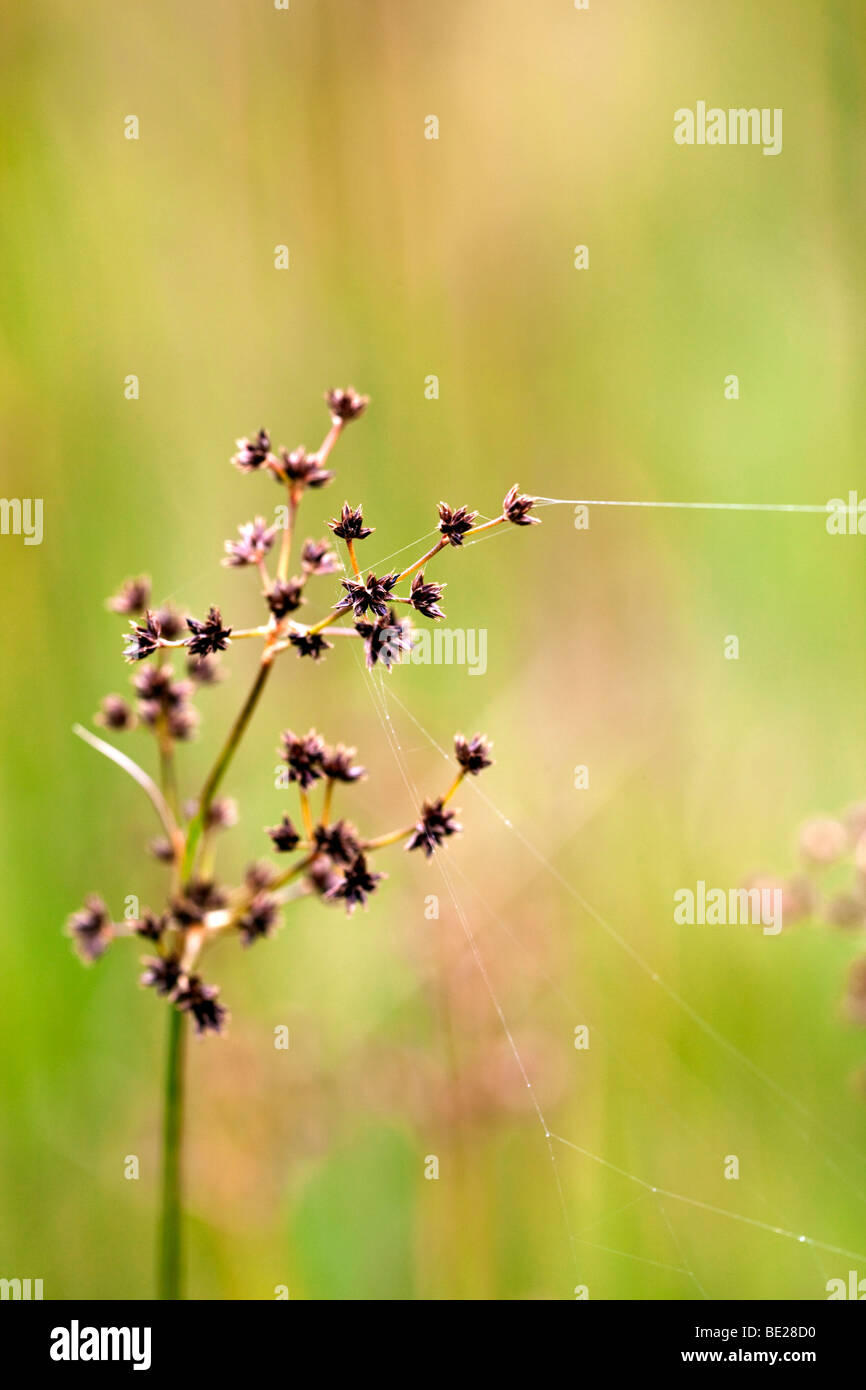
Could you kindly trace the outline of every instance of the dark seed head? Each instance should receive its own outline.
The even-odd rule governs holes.
[[[276,826],[267,828],[267,833],[270,837],[276,851],[281,853],[293,851],[300,841],[301,837],[289,816],[284,814],[280,823]]]
[[[523,526],[533,524],[540,524],[540,519],[530,513],[537,499],[519,493],[516,483],[506,495],[503,501],[503,515],[513,524]]]
[[[311,539],[306,539],[303,545],[301,555],[302,567],[306,574],[324,575],[339,572],[342,568],[337,554],[329,548],[329,543],[324,539],[318,541]]]
[[[331,414],[333,423],[340,421],[349,422],[358,418],[362,415],[369,403],[369,397],[361,395],[351,387],[343,389],[332,389],[325,393],[325,399]]]
[[[194,655],[207,656],[227,648],[232,628],[223,626],[219,608],[212,605],[205,620],[201,621],[188,617],[186,622],[193,635],[187,642],[188,649]]]
[[[347,865],[337,882],[327,889],[324,896],[330,900],[338,899],[345,902],[347,912],[350,916],[357,906],[366,906],[368,896],[374,892],[377,884],[385,875],[373,872],[368,869],[366,858],[363,853],[359,853],[355,859]]]
[[[177,986],[180,978],[180,961],[172,955],[166,957],[144,957],[141,962],[146,968],[140,978],[140,985],[154,988],[157,994],[163,996],[171,995]]]
[[[324,775],[322,769],[322,760],[325,750],[324,742],[314,730],[310,730],[306,736],[300,737],[288,730],[281,734],[281,755],[288,768],[288,781],[298,782],[301,788],[305,790]]]
[[[224,1031],[229,1016],[227,1010],[216,1000],[220,990],[216,987],[205,985],[199,976],[192,975],[181,977],[173,996],[175,1005],[181,1011],[191,1013],[197,1032],[200,1036],[209,1031],[219,1034]]]
[[[126,640],[127,644],[123,652],[125,659],[131,663],[145,659],[154,653],[160,647],[162,632],[157,616],[148,610],[142,623],[131,622],[132,633],[128,634]]]
[[[68,920],[67,927],[82,960],[90,964],[100,957],[108,947],[113,937],[113,929],[105,903],[98,895],[92,894],[86,900],[84,908],[72,915]]]
[[[331,519],[327,524],[336,536],[347,541],[352,540],[360,540],[369,536],[375,528],[366,527],[363,522],[362,508],[360,504],[356,509],[352,509],[346,501],[343,506],[338,520]]]
[[[238,452],[232,457],[231,461],[240,471],[247,473],[257,470],[266,462],[275,461],[270,451],[270,436],[266,430],[260,429],[253,439],[243,438],[236,441]]]
[[[226,541],[224,546],[226,553],[222,563],[229,567],[240,567],[258,563],[263,560],[273,545],[277,527],[267,525],[264,518],[256,517],[254,521],[242,524],[238,528],[240,539],[236,541]]]
[[[445,808],[442,798],[432,801],[424,801],[421,811],[421,815],[406,846],[407,850],[422,849],[428,859],[436,849],[448,837],[461,832],[462,828],[454,812]]]
[[[279,904],[276,898],[264,892],[260,892],[254,898],[239,921],[239,927],[243,945],[248,947],[256,941],[270,934],[278,912]]]
[[[366,620],[355,622],[355,628],[364,640],[367,666],[371,670],[379,661],[389,672],[395,663],[401,661],[401,653],[411,651],[413,644],[413,634],[411,624],[407,621],[399,619],[391,608],[386,617],[369,624]]]
[[[321,659],[325,651],[333,648],[333,644],[327,641],[321,633],[311,633],[309,634],[291,634],[289,638],[290,644],[295,647],[300,657],[310,657],[316,661]]]
[[[415,576],[412,582],[410,594],[411,605],[419,612],[425,616],[437,620],[446,616],[444,612],[438,605],[438,601],[441,597],[445,586],[437,583],[424,583],[423,571],[419,571]]]
[[[129,730],[135,726],[135,717],[129,704],[121,697],[113,693],[103,698],[99,712],[95,717],[95,722],[108,729],[119,731]]]
[[[439,531],[449,542],[453,546],[459,546],[463,544],[463,538],[466,533],[471,530],[478,513],[463,506],[453,509],[443,501],[439,503]]]
[[[366,770],[362,765],[352,763],[357,750],[353,747],[349,748],[339,743],[333,748],[327,748],[322,759],[322,768],[325,775],[333,780],[348,783],[356,781],[366,776]]]
[[[295,611],[305,602],[302,579],[294,578],[290,580],[277,579],[266,596],[267,605],[273,615],[277,618],[282,618]]]
[[[361,844],[355,827],[342,819],[328,826],[318,825],[313,833],[317,850],[329,856],[331,860],[347,865],[352,864],[360,854]]]
[[[319,488],[330,482],[335,476],[333,472],[319,467],[317,455],[308,455],[302,446],[289,453],[284,447],[279,450],[279,468],[286,480],[312,488]]]
[[[490,756],[491,746],[485,736],[477,733],[468,741],[462,734],[455,735],[454,748],[456,760],[465,773],[476,775],[486,768],[492,765],[493,761]]]

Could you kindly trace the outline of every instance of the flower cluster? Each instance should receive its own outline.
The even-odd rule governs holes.
[[[318,662],[340,637],[363,642],[368,668],[380,664],[389,672],[413,646],[412,612],[435,622],[445,617],[441,604],[445,584],[424,577],[431,560],[447,547],[459,548],[479,533],[504,524],[535,524],[534,499],[510,488],[496,517],[478,524],[478,512],[440,502],[436,543],[402,572],[362,574],[355,547],[373,534],[361,507],[346,503],[328,524],[334,540],[306,538],[297,550],[297,573],[291,573],[298,510],[306,491],[322,489],[335,479],[328,457],[346,426],[364,413],[369,401],[350,388],[326,393],[331,426],[317,452],[273,446],[267,429],[239,440],[232,462],[242,474],[268,474],[284,492],[272,523],[260,514],[238,527],[238,538],[225,541],[223,564],[233,570],[249,568],[259,577],[264,613],[259,625],[244,628],[228,624],[215,604],[200,618],[168,606],[151,606],[151,583],[145,576],[127,580],[107,606],[131,620],[123,654],[133,667],[131,699],[113,693],[104,698],[95,721],[114,733],[140,728],[154,735],[160,759],[157,780],[117,748],[79,727],[79,735],[130,773],[149,796],[165,831],[149,848],[171,871],[161,912],[145,909],[135,921],[113,922],[104,901],[93,894],[67,924],[84,961],[98,960],[116,936],[138,937],[149,946],[140,983],[190,1017],[198,1033],[223,1032],[228,1016],[217,987],[201,978],[202,955],[218,937],[231,933],[247,948],[272,934],[287,903],[309,895],[352,912],[365,905],[387,875],[373,868],[378,851],[399,844],[428,858],[462,828],[450,803],[462,780],[491,766],[490,744],[482,734],[454,739],[456,774],[448,790],[423,802],[412,824],[377,836],[364,835],[349,818],[334,816],[334,797],[368,775],[350,746],[328,743],[313,729],[302,735],[287,728],[279,738],[285,785],[297,794],[297,825],[288,812],[264,833],[274,858],[251,863],[238,885],[217,880],[214,836],[237,822],[235,803],[217,794],[279,654],[290,651]],[[256,679],[196,799],[179,801],[174,750],[194,735],[200,718],[193,702],[200,689],[221,678],[221,655],[240,638],[261,642]],[[324,615],[309,623],[299,621],[309,580],[340,576],[338,589]],[[348,565],[342,563],[333,543],[344,543]]]

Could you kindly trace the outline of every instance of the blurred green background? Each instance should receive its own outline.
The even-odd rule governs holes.
[[[307,500],[301,530],[316,537],[344,498],[366,504],[370,563],[432,531],[439,498],[493,515],[512,482],[543,496],[820,503],[861,486],[864,412],[864,12],[856,0],[571,5],[570,0],[307,0],[136,5],[43,0],[4,16],[0,100],[3,495],[45,498],[44,544],[0,537],[3,939],[0,1275],[43,1278],[46,1298],[151,1297],[165,1009],[136,985],[138,945],[123,942],[85,972],[60,929],[91,889],[120,914],[126,894],[158,906],[165,872],[141,851],[156,826],[137,788],[70,734],[125,682],[117,619],[102,604],[126,574],[151,573],[156,591],[199,614],[214,601],[237,627],[259,620],[254,579],[219,567],[223,538],[280,499],[272,485],[229,468],[234,439],[267,424],[278,443],[317,445],[328,422],[321,391],[351,382],[374,400],[334,453],[338,482]],[[354,919],[310,902],[291,910],[277,938],[246,953],[224,943],[208,969],[234,1014],[229,1037],[190,1047],[188,1294],[204,1298],[385,1298],[570,1298],[579,1283],[595,1298],[815,1298],[857,1262],[675,1200],[660,1201],[612,1169],[556,1142],[555,1164],[478,959],[552,1132],[663,1189],[849,1250],[866,1250],[866,1108],[851,1077],[866,1060],[866,1036],[840,1021],[839,998],[860,936],[810,924],[774,938],[744,928],[674,927],[673,891],[792,867],[798,823],[865,796],[863,539],[827,536],[821,516],[597,510],[580,532],[568,506],[543,510],[543,525],[438,559],[450,625],[488,629],[488,671],[412,666],[389,678],[386,703],[410,780],[433,793],[445,775],[435,744],[481,728],[495,740],[496,767],[457,798],[466,832],[439,866],[394,851],[383,891]],[[272,783],[278,732],[287,726],[355,744],[372,775],[342,805],[373,834],[407,820],[413,805],[379,710],[380,691],[343,647],[319,667],[283,658],[225,789],[240,799],[243,820],[222,845],[226,873],[265,851],[263,831],[290,802]],[[784,108],[784,152],[676,147],[672,112],[697,102]],[[233,679],[202,695],[202,737],[183,753],[184,792],[192,796],[253,672],[255,653],[237,645],[224,662]],[[152,767],[145,734],[123,745]],[[289,245],[290,270],[274,269],[275,245]],[[723,659],[726,635],[739,636],[740,660]],[[575,245],[589,246],[590,269],[574,270]],[[727,374],[740,376],[740,400],[724,399]],[[589,766],[590,789],[574,789],[575,765]],[[129,373],[140,377],[140,400],[123,399]],[[129,1154],[140,1156],[140,1181],[123,1178]],[[272,1045],[279,1024],[291,1029],[288,1053]],[[123,139],[128,114],[140,118],[140,140]],[[589,1050],[572,1045],[578,1025],[590,1025]]]

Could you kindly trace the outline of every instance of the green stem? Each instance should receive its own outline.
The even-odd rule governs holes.
[[[181,1284],[181,1180],[186,1022],[185,1014],[170,1006],[167,1062],[165,1074],[163,1141],[163,1177],[159,1259],[159,1275],[158,1296],[160,1300],[178,1300],[182,1299]]]
[[[258,702],[265,685],[273,663],[273,659],[271,655],[263,658],[253,685],[231,729],[224,745],[208,776],[201,794],[197,813],[189,825],[182,868],[182,881],[186,882],[189,878],[194,864],[195,853],[210,807],[221,782]]]

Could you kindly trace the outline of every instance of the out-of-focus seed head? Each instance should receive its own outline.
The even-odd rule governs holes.
[[[290,730],[285,730],[281,736],[281,756],[288,766],[288,782],[297,782],[304,791],[315,782],[323,777],[322,760],[325,750],[324,742],[315,730],[310,730],[306,736],[299,737]]]
[[[105,903],[97,894],[90,894],[86,900],[84,908],[72,915],[68,920],[67,929],[73,940],[79,955],[85,963],[91,963],[103,955],[113,938],[114,930]]]
[[[255,896],[240,919],[238,924],[242,942],[246,948],[256,941],[271,934],[278,912],[279,906],[278,899],[262,891]]]
[[[340,820],[328,826],[320,825],[315,828],[314,839],[317,850],[327,855],[335,862],[350,865],[356,860],[361,851],[361,843],[356,828],[344,820]]]
[[[148,909],[145,909],[141,917],[133,924],[136,934],[149,941],[156,942],[160,940],[168,922],[168,916],[164,914],[158,917]]]
[[[357,750],[353,747],[347,747],[339,742],[335,747],[326,749],[322,759],[322,768],[325,775],[335,781],[349,783],[362,779],[367,775],[364,767],[353,762]]]
[[[264,429],[260,429],[253,439],[243,438],[236,440],[237,452],[230,461],[242,472],[247,473],[258,470],[266,463],[277,463],[271,452],[271,443],[269,433]]]
[[[126,615],[138,614],[144,612],[150,600],[151,592],[151,579],[145,575],[134,578],[129,578],[124,581],[118,592],[106,601],[106,606],[112,611]]]
[[[224,673],[220,667],[218,659],[213,656],[199,656],[188,654],[186,664],[187,673],[197,686],[215,685],[224,678]]]
[[[317,541],[310,538],[304,541],[301,553],[301,563],[305,574],[324,575],[339,572],[342,566],[336,553],[330,549],[328,541],[324,539]]]
[[[359,418],[364,412],[369,402],[369,397],[361,395],[352,387],[342,389],[332,389],[326,392],[324,397],[329,409],[333,423],[341,422],[346,423]]]
[[[335,474],[331,471],[320,467],[317,455],[308,455],[302,446],[291,452],[281,447],[279,451],[279,469],[285,479],[303,486],[316,489],[323,487],[333,480]]]
[[[150,854],[159,861],[169,863],[173,862],[175,856],[173,848],[169,840],[164,837],[157,837],[149,841],[147,848]]]
[[[181,977],[179,960],[174,956],[142,958],[142,964],[146,967],[140,978],[140,984],[145,987],[153,988],[159,996],[170,996],[176,988]]]
[[[175,607],[168,602],[158,608],[155,613],[162,637],[166,640],[173,641],[180,637],[184,631],[184,615]]]
[[[361,621],[355,622],[355,628],[364,641],[367,668],[372,669],[380,662],[390,672],[393,665],[401,660],[403,652],[411,652],[414,640],[412,626],[408,621],[399,619],[394,610],[390,609],[387,616],[372,623]]]
[[[115,694],[109,694],[103,698],[99,712],[93,717],[96,723],[108,729],[119,731],[131,730],[135,725],[135,716],[129,704],[121,697]]]
[[[477,511],[471,511],[464,505],[453,510],[446,502],[439,502],[439,523],[438,528],[443,537],[453,546],[457,547],[463,544],[464,535],[471,530],[478,515]]]
[[[289,580],[277,579],[266,596],[267,605],[271,612],[276,618],[280,619],[299,609],[305,601],[303,590],[304,580],[297,578]]]
[[[336,536],[347,541],[361,540],[373,533],[374,528],[365,526],[363,520],[363,514],[361,505],[354,509],[345,501],[338,520],[331,519],[327,524]]]
[[[282,853],[293,851],[300,842],[301,837],[288,814],[284,813],[279,824],[275,826],[267,828],[267,833],[270,837],[277,852]]]
[[[425,801],[422,806],[420,817],[406,846],[406,850],[422,849],[426,857],[430,857],[438,846],[442,844],[445,838],[461,832],[463,827],[457,820],[455,812],[445,808],[443,800],[440,798],[433,801]]]
[[[223,565],[230,567],[239,567],[260,563],[273,546],[276,530],[276,526],[268,526],[264,518],[259,516],[251,522],[245,523],[238,527],[240,539],[236,541],[227,540],[224,544],[226,555],[222,561]]]
[[[198,975],[181,976],[173,997],[175,1005],[181,1012],[189,1012],[193,1019],[197,1034],[201,1036],[210,1031],[220,1035],[224,1031],[230,1016],[225,1007],[218,1002],[219,988],[205,984]]]
[[[471,739],[467,739],[461,734],[455,735],[454,744],[455,758],[466,774],[476,775],[486,768],[492,765],[493,761],[490,755],[491,745],[484,734],[476,733]]]
[[[503,500],[503,514],[509,522],[521,526],[536,524],[540,524],[540,519],[530,514],[536,502],[536,498],[519,493],[516,483],[508,492]]]
[[[227,648],[232,628],[223,626],[219,608],[212,605],[205,620],[201,621],[188,617],[186,622],[193,635],[187,642],[188,650],[195,655],[208,656]]]
[[[815,817],[802,826],[799,836],[799,850],[804,859],[817,866],[826,866],[834,863],[844,855],[848,846],[848,837],[846,829],[842,822],[830,817]]]

